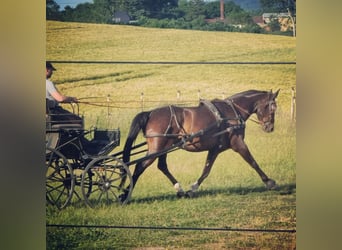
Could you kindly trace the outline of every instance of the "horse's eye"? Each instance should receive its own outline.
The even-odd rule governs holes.
[[[276,109],[277,108],[275,103],[271,103],[270,106],[270,111],[274,112]]]

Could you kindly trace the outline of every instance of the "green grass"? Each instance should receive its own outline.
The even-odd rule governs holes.
[[[239,155],[232,151],[223,152],[216,161],[211,173],[201,186],[195,199],[177,199],[172,185],[153,163],[141,177],[133,193],[131,203],[126,206],[113,205],[91,210],[80,202],[74,202],[64,210],[60,211],[50,206],[45,207],[47,223],[61,224],[161,226],[182,227],[213,227],[291,229],[296,228],[296,127],[290,116],[291,88],[296,86],[296,65],[169,65],[87,64],[55,64],[57,69],[52,79],[63,93],[76,96],[85,101],[106,101],[109,94],[110,109],[80,103],[80,110],[86,120],[86,127],[96,126],[104,128],[120,127],[122,144],[113,151],[122,149],[131,120],[141,109],[140,96],[144,93],[144,110],[167,104],[184,103],[197,106],[199,93],[205,99],[222,98],[248,89],[273,90],[280,88],[276,118],[275,131],[269,134],[264,133],[255,123],[247,122],[246,141],[253,155],[263,170],[279,184],[279,191],[267,191],[257,174]],[[143,28],[139,27],[55,22],[47,21],[47,60],[143,61],[296,61],[296,39],[291,37],[235,33],[193,31]],[[149,247],[156,249],[294,249],[296,234],[290,234],[202,231],[129,230],[125,229],[65,229],[47,228],[47,245],[50,249],[90,249],[143,249]],[[191,153],[177,150],[168,156],[169,169],[186,189],[200,176],[205,160],[205,153]],[[181,98],[177,100],[177,91],[181,92]]]

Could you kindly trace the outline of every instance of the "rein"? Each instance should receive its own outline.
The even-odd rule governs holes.
[[[109,95],[106,97],[84,97],[78,98],[78,102],[76,103],[90,105],[99,107],[114,108],[120,108],[120,106],[112,105],[109,104],[111,103],[115,103],[109,99]],[[106,99],[106,101],[82,101],[85,99]],[[123,103],[121,102],[116,102],[119,103]]]
[[[76,102],[79,104],[84,104],[94,106],[100,107],[111,108],[122,108],[122,106],[118,105],[110,105],[109,102],[91,102],[81,101]],[[131,107],[124,107],[127,108],[133,108]],[[117,103],[121,103],[123,102],[119,102]],[[110,102],[113,103],[113,101]]]
[[[230,101],[230,102],[233,106],[237,108],[241,111],[248,115],[249,116],[250,116],[253,114],[251,113],[245,109],[243,108],[239,105],[235,103],[232,99],[227,99],[229,100],[225,100],[229,103],[228,101]],[[261,123],[261,122],[252,118],[248,119],[260,125]]]
[[[99,103],[82,101],[78,101],[78,103],[90,105],[94,106],[103,107],[117,107],[115,106],[110,105],[106,104],[103,104],[106,102]]]

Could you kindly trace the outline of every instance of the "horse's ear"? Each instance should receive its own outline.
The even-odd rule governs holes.
[[[273,95],[273,100],[276,99],[279,93],[280,89],[278,89]]]

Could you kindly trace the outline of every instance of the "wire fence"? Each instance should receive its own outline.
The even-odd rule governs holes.
[[[265,233],[296,233],[296,229],[263,229],[241,228],[233,228],[229,227],[219,228],[213,228],[191,227],[179,227],[145,226],[131,226],[109,225],[86,225],[64,224],[47,224],[46,227],[57,228],[84,228],[107,229],[118,229],[141,230],[164,230],[193,231],[220,231],[243,232],[253,232],[258,233],[256,232]]]
[[[72,64],[164,64],[168,65],[177,64],[183,65],[181,64],[200,65],[256,65],[267,65],[265,64],[272,65],[295,65],[296,63],[297,62],[291,61],[263,61],[247,61],[243,62],[235,61],[216,61],[208,62],[202,61],[204,62],[188,61],[80,61],[58,60],[50,60],[51,63]]]
[[[138,95],[132,96],[132,100],[119,101],[113,100],[110,95],[99,97],[87,97],[79,98],[79,103],[82,104],[96,106],[101,107],[105,107],[108,109],[112,108],[121,109],[134,109],[143,111],[147,110],[161,106],[169,105],[186,106],[197,105],[201,99],[207,99],[202,96],[203,91],[199,90],[193,94],[193,99],[187,99],[183,98],[181,91],[178,89],[175,93],[175,98],[167,100],[157,100],[157,98],[142,92]],[[291,93],[290,113],[291,119],[293,122],[296,118],[296,92],[294,87],[292,87],[291,90],[282,90],[282,92],[286,92]],[[221,93],[207,93],[205,94],[210,95],[223,99],[227,98],[227,94],[223,92]]]
[[[154,65],[152,64],[171,65],[239,65],[296,65],[296,61],[208,61],[204,61],[200,62],[196,61],[105,61],[101,60],[97,61],[91,60],[46,60],[52,63],[69,64],[147,64]],[[146,93],[141,93],[139,99],[131,100],[127,100],[124,102],[118,102],[110,100],[110,96],[104,97],[97,97],[98,99],[107,100],[105,101],[88,101],[84,100],[83,103],[95,106],[100,106],[110,108],[135,109],[141,109],[141,111],[151,108],[154,108],[156,103],[160,105],[166,104],[175,103],[180,106],[193,105],[197,103],[201,99],[206,99],[202,98],[200,89],[197,93],[197,98],[185,100],[182,99],[181,92],[177,89],[177,96],[176,100],[165,100],[161,101],[153,100],[146,100]],[[294,120],[296,119],[296,94],[295,89],[296,88],[292,87],[291,92],[291,119]],[[222,99],[226,98],[225,93],[221,93],[216,95],[217,96],[221,95]],[[89,97],[88,99],[93,97]]]

